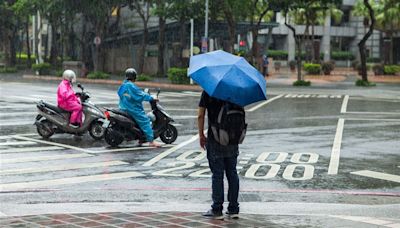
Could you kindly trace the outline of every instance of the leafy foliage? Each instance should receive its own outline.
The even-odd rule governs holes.
[[[145,74],[141,74],[137,76],[136,81],[152,81],[152,80],[151,76]]]
[[[387,75],[394,75],[398,73],[400,73],[400,65],[388,65],[384,66],[384,74]]]
[[[174,84],[189,84],[190,82],[190,80],[188,76],[187,75],[187,68],[170,68],[168,71],[168,79]]]
[[[309,86],[311,85],[311,81],[299,80],[298,80],[294,82],[293,85],[294,86]]]
[[[98,71],[94,71],[96,72],[92,72],[87,75],[87,78],[92,79],[107,79],[111,76],[110,75],[104,72]]]
[[[49,63],[43,62],[45,63],[34,64],[32,65],[32,69],[39,72],[39,75],[49,75],[50,73],[51,68],[51,64]]]
[[[355,58],[355,57],[351,52],[345,51],[333,51],[331,55],[331,58],[334,60],[354,60]]]
[[[320,74],[321,69],[321,65],[319,64],[309,63],[305,63],[304,66],[304,70],[309,74],[314,74],[312,75]]]
[[[268,57],[270,57],[274,59],[275,60],[286,60],[288,56],[288,52],[284,50],[268,50]]]
[[[321,65],[321,69],[325,75],[330,75],[331,71],[334,70],[335,64],[333,61],[329,61],[327,62],[323,62]]]
[[[17,68],[13,67],[2,67],[4,68],[0,68],[0,73],[15,73],[17,72]]]
[[[376,86],[376,84],[371,82],[359,79],[360,80],[357,80],[355,84],[357,85],[355,86],[369,87]]]

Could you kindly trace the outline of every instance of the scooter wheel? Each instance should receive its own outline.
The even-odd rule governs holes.
[[[89,129],[89,133],[92,138],[96,140],[101,140],[104,136],[105,132],[105,128],[103,128],[102,123],[100,121],[96,121],[91,124]]]
[[[105,140],[110,146],[115,147],[116,147],[123,142],[124,139],[123,136],[118,133],[118,132],[111,128],[107,128],[109,129],[106,129],[104,137]]]
[[[170,124],[168,124],[165,131],[161,133],[159,137],[160,137],[161,141],[167,144],[170,144],[176,141],[178,135],[178,131],[177,131],[176,127]]]
[[[49,138],[55,133],[52,127],[52,124],[47,120],[45,119],[41,121],[39,122],[41,123],[37,124],[37,131],[40,136],[45,139],[47,139]]]

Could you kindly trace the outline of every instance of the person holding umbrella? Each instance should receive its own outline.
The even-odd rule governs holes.
[[[198,127],[200,147],[207,150],[207,157],[212,175],[212,202],[211,209],[201,215],[209,218],[218,219],[224,219],[223,211],[224,195],[224,187],[223,180],[224,172],[228,180],[228,198],[229,204],[226,213],[229,218],[235,219],[239,218],[239,205],[238,201],[239,187],[239,179],[236,168],[238,155],[239,155],[238,144],[242,143],[247,127],[245,120],[245,113],[243,107],[254,102],[266,99],[266,83],[264,77],[244,59],[222,51],[216,51],[195,56],[190,59],[189,73],[190,77],[204,89],[199,103],[198,114]],[[208,118],[208,132],[206,137],[204,133],[205,117],[207,111]]]

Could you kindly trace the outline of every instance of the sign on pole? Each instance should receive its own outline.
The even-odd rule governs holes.
[[[97,35],[94,39],[94,41],[93,41],[96,46],[100,45],[101,43],[101,38],[98,36]]]

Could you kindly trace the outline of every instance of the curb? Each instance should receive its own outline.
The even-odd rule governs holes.
[[[171,84],[167,83],[149,82],[135,82],[135,84],[141,87],[157,88],[169,90],[177,90],[182,91],[180,90],[197,91],[202,91],[201,87],[197,85],[191,85]],[[119,80],[99,79],[94,79],[80,78],[79,82],[95,84],[119,85],[121,85],[123,80]],[[36,80],[51,81],[60,81],[61,79],[60,77],[50,76],[25,75],[24,75],[21,77],[24,79]]]

